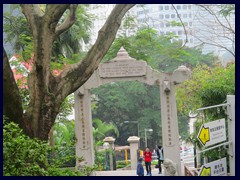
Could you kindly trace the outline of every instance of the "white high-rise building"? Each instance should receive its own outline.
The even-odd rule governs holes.
[[[228,17],[220,16],[218,12],[222,6],[218,4],[212,4],[201,6],[202,5],[186,4],[145,4],[143,5],[137,5],[133,8],[136,14],[137,23],[141,26],[141,25],[151,27],[157,30],[161,35],[173,34],[177,37],[172,40],[181,40],[186,46],[193,47],[203,44],[203,53],[207,53],[212,52],[216,55],[221,56],[229,50],[234,52],[235,44],[235,15],[230,16]],[[184,27],[180,25],[184,23]],[[218,47],[213,45],[213,44],[218,45]]]
[[[116,4],[90,4],[89,8],[89,12],[95,16],[95,21],[94,19],[92,33],[90,44],[92,44],[96,41],[98,34],[98,32],[102,27],[106,21],[111,12],[115,5]],[[136,31],[135,30],[131,28],[127,28],[123,30],[124,29],[119,28],[118,33],[117,35],[121,35],[125,34],[127,36],[132,34]],[[128,11],[125,15],[124,19],[128,16],[132,16],[134,12],[132,11]]]
[[[146,4],[142,5],[137,5],[135,8],[136,16],[138,24],[141,25],[151,27],[155,29],[159,32],[159,34],[165,35],[172,34],[176,35],[177,37],[172,40],[179,40],[183,42],[187,41],[186,40],[186,36],[184,31],[189,32],[190,31],[190,27],[192,27],[192,21],[193,17],[192,12],[192,5],[182,4],[175,5],[173,6],[170,4]],[[191,37],[187,37],[188,41],[186,45],[190,47],[194,46],[194,39]],[[185,26],[185,30],[184,29],[178,16],[180,16]]]
[[[220,14],[219,14],[222,4],[205,4],[203,5],[197,5],[199,6],[194,5],[194,10],[193,27],[192,32],[195,39],[195,46],[199,45],[204,43],[203,49],[203,53],[207,53],[212,52],[216,55],[222,60],[222,64],[225,65],[226,61],[234,59],[235,53],[235,14],[226,17]]]
[[[216,55],[221,57],[227,54],[229,59],[233,58],[233,55],[226,50],[226,48],[234,52],[235,44],[235,15],[227,18],[222,16],[217,16],[211,15],[211,13],[199,5],[189,4],[143,4],[141,5],[139,4],[130,9],[131,14],[133,14],[136,19],[136,24],[138,27],[145,26],[153,28],[157,30],[160,34],[164,35],[171,34],[176,36],[172,41],[182,41],[182,43],[189,47],[195,47],[203,44],[203,53],[207,53],[212,52]],[[97,19],[95,23],[96,25],[94,31],[97,32],[101,27],[114,6],[113,4],[104,4],[100,5],[91,5],[95,8],[92,8],[91,12],[99,16],[101,13],[100,20]],[[212,4],[203,6],[208,7],[215,13],[220,9],[221,5]],[[219,47],[211,45],[212,44],[219,44]],[[132,30],[129,34],[133,34]]]
[[[98,34],[98,32],[104,24],[106,20],[110,14],[115,5],[116,4],[90,4],[89,8],[89,12],[95,16],[95,19],[93,23],[93,28],[91,32],[92,32],[91,39],[91,44],[92,44],[96,41]]]

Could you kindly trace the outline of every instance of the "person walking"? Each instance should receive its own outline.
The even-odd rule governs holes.
[[[143,160],[143,159],[144,158],[140,157],[137,164],[137,172],[136,172],[138,176],[144,176],[144,169],[142,164]]]
[[[152,176],[151,169],[152,154],[147,146],[146,149],[144,153],[144,158],[147,174],[146,175]]]
[[[162,172],[161,165],[162,164],[164,159],[163,154],[163,149],[161,145],[159,145],[157,150],[158,162],[159,170],[159,174],[163,173]]]

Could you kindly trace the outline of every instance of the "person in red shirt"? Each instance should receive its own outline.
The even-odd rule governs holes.
[[[146,166],[147,175],[152,176],[151,171],[151,167],[152,155],[152,151],[151,153],[148,147],[146,147],[146,149],[144,153],[145,166]]]

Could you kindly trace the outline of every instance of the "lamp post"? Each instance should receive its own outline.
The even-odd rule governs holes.
[[[139,128],[139,122],[137,121],[124,121],[124,123],[133,123],[137,124],[138,131],[137,129],[138,133],[138,136],[140,139],[140,134],[139,133],[140,133]],[[140,140],[139,141],[139,149],[140,147]]]
[[[136,123],[137,124],[138,132],[138,136],[140,139],[139,132],[139,122],[137,121],[124,121],[124,123]]]
[[[146,129],[145,127],[144,131],[145,129],[145,145],[147,148],[147,136],[146,132],[148,131],[151,132],[154,130],[152,129]]]

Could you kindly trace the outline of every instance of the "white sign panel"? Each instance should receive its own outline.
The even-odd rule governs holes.
[[[220,159],[206,164],[202,166],[199,172],[198,176],[227,176],[227,168],[226,157],[221,159]]]
[[[208,123],[202,124],[202,125],[199,132],[197,137],[199,141],[200,141],[203,146],[208,146],[221,142],[226,141],[226,132],[225,119],[220,119]]]

